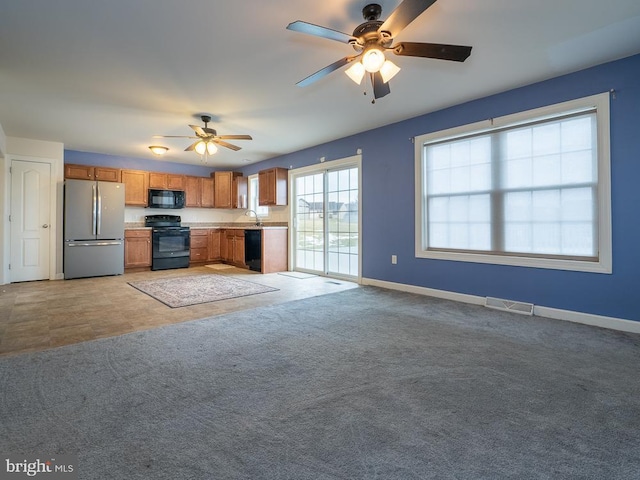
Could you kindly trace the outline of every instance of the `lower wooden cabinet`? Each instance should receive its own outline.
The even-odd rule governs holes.
[[[191,246],[190,261],[194,264],[208,262],[222,262],[242,268],[248,268],[245,256],[245,230],[241,228],[191,228]],[[288,262],[288,234],[286,228],[278,229],[266,229],[260,230],[260,272],[265,273],[272,273],[287,270]]]
[[[190,232],[191,236],[190,241],[190,262],[205,262],[209,260],[209,229],[191,229]]]
[[[125,268],[144,267],[150,267],[152,259],[151,230],[125,230],[125,238],[124,249],[125,255],[124,264]]]
[[[244,229],[227,229],[220,232],[220,257],[222,261],[242,268],[246,268],[245,261],[245,248]]]
[[[190,259],[192,263],[212,261],[217,261],[221,260],[221,245],[220,241],[221,237],[221,230],[216,228],[214,229],[197,229],[191,228],[191,236]]]
[[[221,259],[221,231],[218,229],[211,229],[209,232],[209,260],[216,261]]]

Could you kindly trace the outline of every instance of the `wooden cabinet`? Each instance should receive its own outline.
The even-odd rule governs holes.
[[[221,231],[218,229],[209,229],[209,260],[213,261],[221,259]]]
[[[288,230],[285,228],[277,229],[262,229],[261,260],[261,272],[267,274],[276,272],[287,271],[288,267]]]
[[[246,197],[247,187],[246,178],[242,177],[242,173],[236,172],[219,171],[211,174],[214,178],[214,208],[246,208]]]
[[[283,206],[287,205],[287,198],[288,170],[284,168],[272,168],[259,172],[258,182],[258,190],[259,188],[258,198],[260,206]]]
[[[214,208],[214,197],[215,193],[214,186],[214,178],[209,178],[204,177],[200,179],[200,206],[206,208]]]
[[[221,260],[239,267],[245,267],[245,247],[244,230],[240,229],[227,229],[222,232],[220,241],[221,249]]]
[[[113,182],[121,182],[121,177],[120,170],[115,168],[103,167],[97,167],[84,165],[70,164],[66,164],[64,168],[64,177],[68,179],[95,180]]]
[[[147,204],[149,173],[145,171],[131,170],[122,170],[121,175],[122,181],[125,185],[125,205],[146,207]]]
[[[185,176],[183,175],[165,173],[153,172],[149,172],[149,188],[156,189],[181,190],[185,190]]]
[[[240,230],[235,232],[234,239],[234,247],[232,259],[232,264],[239,266],[245,266],[245,242],[244,231]]]
[[[248,192],[248,178],[243,176],[238,176],[234,178],[234,184],[232,188],[232,198],[235,202],[232,208],[237,208],[244,209],[248,208],[248,200],[247,196]]]
[[[199,177],[185,176],[185,188],[186,196],[185,207],[202,207],[209,208],[214,207],[214,178]]]
[[[185,179],[185,207],[200,207],[201,203],[200,194],[201,186],[200,177],[195,177],[187,176]]]
[[[242,268],[247,268],[245,256],[245,232],[244,228],[232,229],[206,228],[191,228],[191,243],[190,262],[195,263],[201,263],[209,261],[221,261]],[[264,273],[270,273],[286,271],[288,264],[288,230],[284,228],[266,228],[260,230],[261,238],[260,252],[261,256],[260,271]]]
[[[151,231],[150,229],[148,230],[125,230],[125,241],[124,246],[125,258],[124,263],[125,268],[140,267],[150,267],[152,258]]]
[[[203,262],[209,260],[209,229],[191,229],[190,232],[191,236],[190,241],[190,262]]]

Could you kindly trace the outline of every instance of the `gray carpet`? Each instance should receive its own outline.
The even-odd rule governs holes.
[[[80,479],[640,479],[640,336],[569,323],[494,311],[480,307],[368,287],[36,353],[0,358],[0,452],[47,455],[77,453]]]

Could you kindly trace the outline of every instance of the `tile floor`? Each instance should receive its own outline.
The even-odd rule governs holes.
[[[357,287],[355,283],[318,276],[302,279],[274,273],[264,275],[233,267],[222,270],[201,266],[186,269],[136,272],[117,276],[70,280],[30,282],[0,285],[0,356],[47,349],[94,339],[119,335],[169,324],[221,315],[230,312],[336,292]],[[255,295],[179,308],[171,308],[130,286],[127,282],[131,281],[202,274],[220,274],[243,278],[251,277],[251,281],[274,287],[280,290]]]

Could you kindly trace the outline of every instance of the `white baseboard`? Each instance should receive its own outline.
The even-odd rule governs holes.
[[[640,333],[640,321],[635,321],[572,311],[534,305],[533,315],[554,319],[621,331],[633,333]],[[379,280],[366,278],[362,277],[361,284],[396,290],[477,305],[484,305],[485,301],[485,297],[423,287]]]

